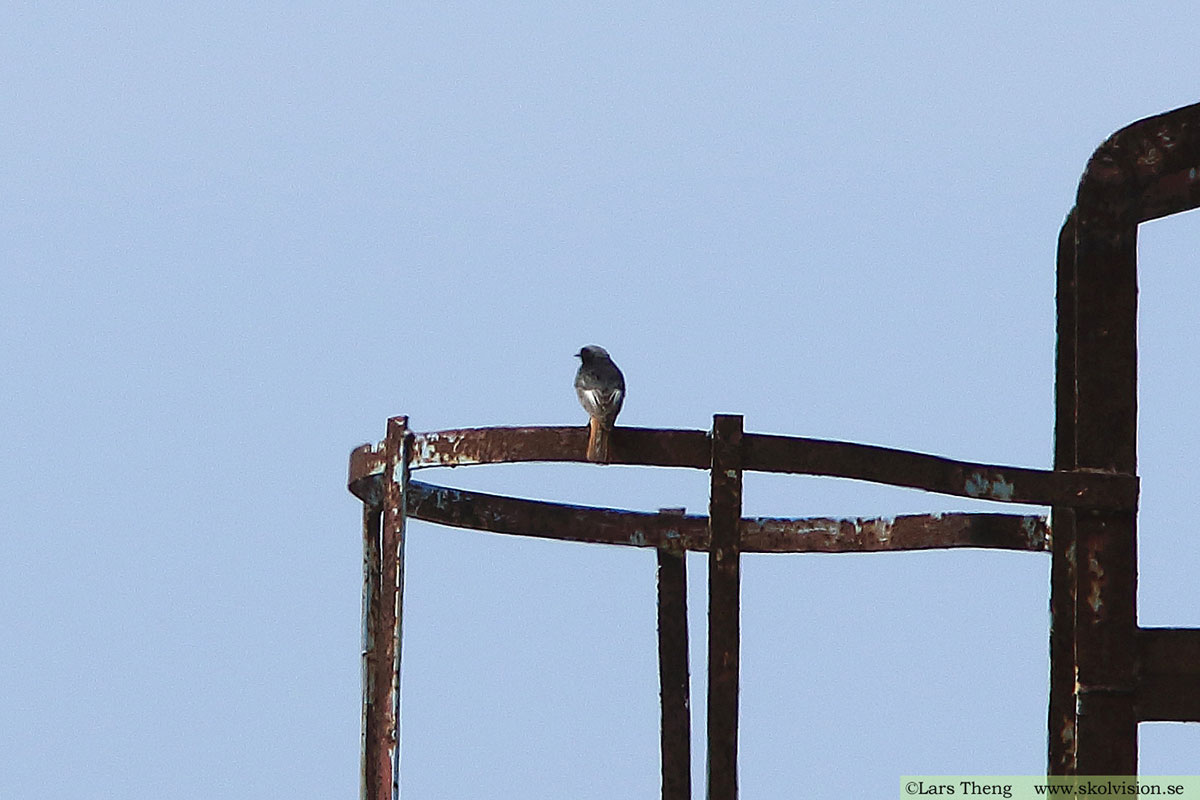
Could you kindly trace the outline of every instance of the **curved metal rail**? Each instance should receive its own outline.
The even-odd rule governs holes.
[[[566,541],[707,552],[709,548],[709,517],[698,515],[674,515],[572,505],[491,495],[410,481],[406,509],[411,518],[461,528]],[[865,552],[967,547],[1036,551],[1048,550],[1049,540],[1045,517],[1002,514],[949,513],[878,518],[743,518],[739,525],[740,548],[742,553]]]
[[[855,443],[776,435],[745,433],[742,439],[742,470],[846,478],[996,502],[1092,509],[1133,510],[1137,506],[1138,485],[1136,476],[1102,472],[1054,471],[960,461],[927,454]],[[471,428],[412,434],[409,469],[523,462],[585,462],[586,427],[546,427]],[[711,435],[706,431],[617,427],[611,437],[612,464],[710,469]],[[365,503],[378,504],[384,464],[382,444],[361,446],[351,453],[349,489]]]

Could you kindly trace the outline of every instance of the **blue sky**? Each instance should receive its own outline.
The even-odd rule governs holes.
[[[746,429],[867,442],[979,461],[1045,467],[1051,463],[1055,240],[1089,154],[1109,133],[1136,119],[1196,101],[1195,10],[1186,4],[865,4],[600,4],[584,9],[539,2],[511,6],[222,4],[195,9],[140,3],[84,10],[55,2],[0,11],[0,339],[4,534],[0,539],[1,797],[36,798],[354,796],[359,744],[359,505],[343,486],[350,448],[383,435],[386,417],[405,412],[418,430],[497,424],[583,424],[571,382],[580,345],[604,344],[629,381],[623,424],[706,429],[714,412],[744,413]],[[891,796],[901,774],[1028,774],[1044,769],[1048,556],[959,550],[916,554],[746,557],[743,569],[742,793],[745,798]],[[415,524],[410,529],[404,684],[403,791],[418,798],[652,798],[658,782],[653,554],[488,535]],[[1194,495],[1198,215],[1144,224],[1140,238],[1141,622],[1199,626]],[[434,482],[533,497],[639,509],[707,504],[703,472],[525,465],[423,474]],[[746,513],[784,516],[863,515],[1005,508],[843,481],[755,475],[746,478]],[[1143,773],[1193,773],[1200,744],[1197,726],[1141,726]],[[694,729],[703,732],[704,560],[691,559]]]

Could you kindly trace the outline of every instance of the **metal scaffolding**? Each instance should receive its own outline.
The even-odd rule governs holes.
[[[1136,470],[1136,236],[1139,223],[1200,206],[1200,103],[1137,122],[1115,133],[1095,151],[1082,177],[1076,202],[1061,231],[1058,250],[1055,462],[1052,471],[974,463],[860,444],[744,432],[740,415],[716,415],[710,431],[615,428],[611,441],[611,463],[709,470],[711,483],[708,516],[685,515],[678,508],[646,513],[509,498],[431,485],[411,479],[412,469],[497,463],[585,461],[587,427],[482,428],[415,433],[404,416],[389,419],[382,443],[357,447],[350,456],[349,488],[364,504],[362,798],[390,800],[399,796],[397,725],[406,520],[410,518],[463,528],[564,540],[650,548],[657,550],[663,800],[691,797],[685,550],[709,553],[708,770],[707,798],[729,800],[737,797],[740,553],[860,552],[968,547],[1050,552],[1052,556],[1048,775],[1136,775],[1139,721],[1200,721],[1200,629],[1139,628],[1136,610],[1136,528],[1138,489]],[[1049,506],[1053,537],[1044,517],[1003,514],[938,514],[877,519],[743,518],[742,475],[748,471],[843,477],[980,500]]]

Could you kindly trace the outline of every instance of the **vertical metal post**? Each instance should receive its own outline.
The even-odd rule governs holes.
[[[377,648],[380,641],[377,610],[380,575],[380,546],[381,510],[364,501],[363,508],[363,577],[362,600],[362,711],[360,753],[360,800],[370,800],[369,787],[376,782],[373,771],[378,761],[376,745],[380,737],[376,732],[379,727],[379,710],[375,703],[375,665],[379,656]]]
[[[663,544],[657,550],[657,593],[661,718],[660,736],[662,779],[661,800],[691,800],[690,736],[691,730],[688,649],[686,563],[686,551]],[[683,516],[684,508],[660,509],[662,515]]]
[[[708,800],[737,800],[737,756],[740,635],[740,525],[742,506],[742,461],[743,418],[739,415],[715,415],[713,423],[709,520],[709,585],[707,734]]]
[[[409,440],[407,417],[389,418],[384,447],[383,503],[380,539],[380,575],[373,613],[375,620],[373,656],[370,663],[372,696],[370,702],[366,748],[368,755],[365,776],[367,800],[396,800],[399,795],[399,704],[404,540],[406,515],[405,498],[408,480]]]
[[[1075,775],[1076,687],[1074,633],[1075,613],[1075,537],[1073,508],[1052,507],[1050,597],[1051,624],[1050,635],[1050,690],[1048,714],[1048,750],[1047,773],[1051,775]],[[1054,468],[1059,471],[1076,469],[1075,448],[1075,323],[1076,290],[1075,267],[1075,216],[1073,210],[1068,216],[1060,232],[1057,255],[1057,335],[1055,392]]]
[[[1078,469],[1136,474],[1136,221],[1132,216],[1128,187],[1109,183],[1114,170],[1106,158],[1094,156],[1081,184],[1076,209],[1076,404],[1075,447]],[[1080,511],[1075,514],[1076,550],[1076,599],[1075,641],[1077,673],[1076,767],[1079,774],[1137,774],[1137,722],[1134,705],[1136,642],[1136,514],[1132,511],[1112,512]]]

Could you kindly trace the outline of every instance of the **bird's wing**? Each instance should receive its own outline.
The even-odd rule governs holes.
[[[578,392],[581,403],[589,415],[607,422],[611,424],[621,407],[623,400],[624,391],[620,389],[612,389],[608,390],[593,388],[581,388]]]

